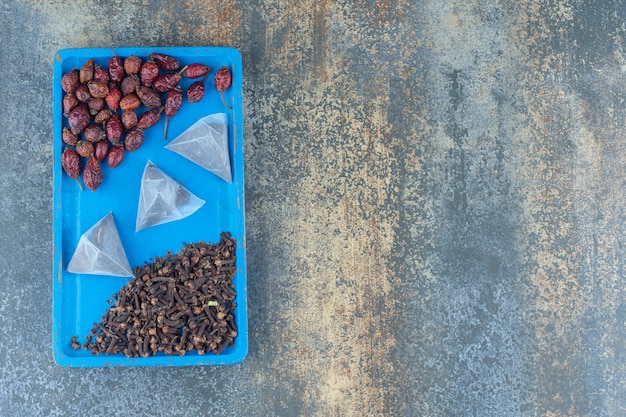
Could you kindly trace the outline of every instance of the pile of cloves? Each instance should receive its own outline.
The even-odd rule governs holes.
[[[133,270],[134,278],[113,297],[115,301],[102,318],[100,323],[95,324],[82,347],[94,354],[122,354],[128,357],[148,357],[162,352],[166,355],[182,355],[194,351],[201,355],[208,353],[220,354],[228,346],[233,346],[237,331],[234,316],[236,294],[234,289],[233,278],[236,272],[235,241],[228,232],[223,232],[218,243],[210,244],[200,241],[194,244],[187,244],[176,254],[169,253]],[[72,347],[77,350],[81,348],[78,338],[74,336],[71,341]]]

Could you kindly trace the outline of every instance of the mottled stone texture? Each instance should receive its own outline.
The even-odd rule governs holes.
[[[404,416],[626,416],[625,179],[626,57],[624,52],[626,4],[618,1],[456,0],[330,2],[311,0],[294,2],[250,1],[71,1],[4,1],[0,7],[0,126],[1,206],[0,231],[0,416],[67,416],[71,415]],[[55,50],[68,47],[101,47],[135,45],[233,45],[241,50],[244,63],[247,247],[249,264],[250,354],[243,364],[228,368],[71,370],[55,366],[51,350],[51,282],[52,63]]]

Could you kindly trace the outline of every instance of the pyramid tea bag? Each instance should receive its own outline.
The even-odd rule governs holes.
[[[182,219],[190,215],[200,208],[206,202],[193,194],[161,170],[152,162],[148,161],[145,167],[142,178],[136,222],[136,232],[149,227],[166,223]]]
[[[168,149],[177,153],[213,173],[231,184],[232,180],[228,140],[228,125],[227,118],[225,113],[217,113],[202,118],[195,123],[165,147]]]
[[[118,276],[123,277],[133,275],[118,233],[113,214],[109,213],[83,234],[80,239],[76,250],[71,259],[67,269],[68,272],[87,274]]]

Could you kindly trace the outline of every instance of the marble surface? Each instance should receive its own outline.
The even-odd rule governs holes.
[[[625,179],[626,56],[624,52],[626,3],[618,1],[381,1],[198,1],[83,1],[19,0],[0,4],[0,167],[0,249],[0,416],[152,415],[169,416],[626,416]],[[229,45],[241,49],[244,65],[246,213],[250,325],[250,354],[243,364],[227,368],[67,369],[54,365],[51,346],[52,230],[52,67],[55,51],[66,47],[148,46]]]

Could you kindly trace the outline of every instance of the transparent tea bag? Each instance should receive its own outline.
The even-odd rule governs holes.
[[[133,276],[133,274],[128,261],[114,220],[113,214],[109,213],[83,234],[80,239],[77,248],[74,253],[67,268],[68,272],[87,274],[117,276],[122,277],[129,276]]]
[[[177,153],[213,173],[231,184],[232,179],[228,141],[228,125],[227,118],[225,113],[217,113],[201,118],[165,147],[168,149]]]
[[[141,181],[141,186],[136,223],[136,232],[149,227],[166,223],[182,219],[189,216],[201,207],[206,202],[193,194],[165,173],[149,160],[145,167]]]

